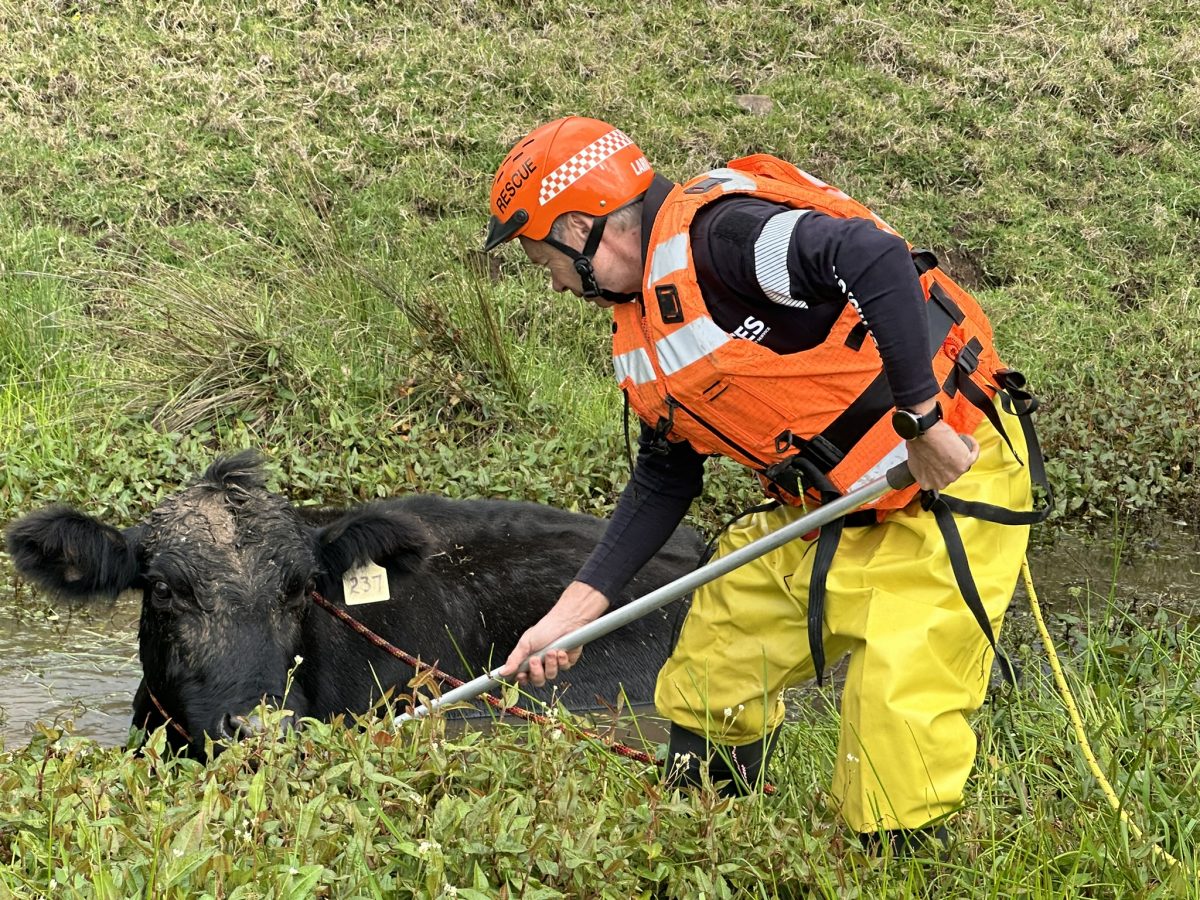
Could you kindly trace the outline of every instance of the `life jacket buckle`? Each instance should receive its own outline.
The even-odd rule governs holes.
[[[667,436],[673,428],[674,422],[675,404],[668,399],[667,406],[668,413],[667,417],[660,416],[653,429],[652,439],[643,444],[648,451],[657,455],[666,455],[671,451]]]
[[[803,491],[795,464],[799,459],[799,454],[795,454],[767,468],[763,473],[766,478],[787,493],[793,496],[799,496]]]
[[[911,254],[916,271],[919,277],[931,270],[938,267],[939,261],[933,251],[923,248],[914,248],[911,252]]]
[[[979,365],[980,355],[983,346],[976,338],[972,338],[970,342],[962,346],[954,359],[955,365],[964,373],[969,375],[975,372]]]

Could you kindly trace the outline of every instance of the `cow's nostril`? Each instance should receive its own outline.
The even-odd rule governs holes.
[[[254,732],[251,724],[245,717],[231,714],[227,714],[222,717],[220,728],[222,738],[229,740],[239,740]]]
[[[260,713],[256,711],[244,715],[224,714],[220,724],[221,737],[226,740],[239,740],[265,733],[269,726]],[[281,731],[285,733],[295,730],[297,723],[296,715],[284,710],[285,715],[271,716],[270,721],[276,723]]]

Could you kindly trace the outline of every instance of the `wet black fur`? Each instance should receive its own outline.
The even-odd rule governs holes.
[[[65,506],[53,506],[30,514],[14,522],[6,532],[6,545],[14,566],[23,576],[60,598],[113,597],[134,584],[140,569],[136,555],[137,528],[124,533]]]
[[[259,455],[249,452],[217,460],[194,485],[166,499],[140,525],[121,531],[61,505],[32,513],[9,526],[6,540],[16,568],[24,577],[57,595],[67,597],[112,596],[130,586],[143,588],[139,642],[145,680],[135,699],[135,724],[155,726],[162,720],[149,701],[147,687],[193,735],[192,752],[203,750],[203,733],[218,734],[226,717],[246,714],[261,697],[282,697],[295,656],[303,657],[286,702],[296,715],[323,719],[370,710],[384,689],[404,693],[413,670],[374,646],[309,601],[302,587],[311,579],[328,599],[342,604],[342,574],[370,558],[388,571],[391,601],[350,607],[353,615],[390,642],[464,679],[502,663],[518,636],[551,606],[602,535],[603,520],[529,503],[416,495],[339,510],[299,510],[265,489]],[[655,676],[669,651],[680,609],[676,603],[588,646],[581,661],[555,688],[570,708],[596,708],[614,702],[622,685],[634,703],[651,703]],[[626,598],[640,596],[694,567],[702,542],[683,528],[626,590]],[[173,588],[167,600],[154,595],[159,581]]]

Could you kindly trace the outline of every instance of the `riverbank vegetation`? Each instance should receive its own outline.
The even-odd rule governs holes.
[[[1183,0],[1079,5],[1030,0],[966,3],[618,2],[306,3],[295,0],[0,3],[0,522],[47,502],[73,502],[104,518],[131,522],[220,453],[255,446],[272,458],[272,484],[300,501],[335,503],[418,490],[526,498],[603,515],[627,475],[619,396],[612,386],[606,316],[548,288],[516,251],[479,254],[492,171],[509,145],[536,123],[568,112],[600,115],[631,133],[661,172],[678,180],[748,152],[777,152],[866,203],[914,242],[931,248],[991,314],[1007,361],[1026,372],[1044,402],[1039,423],[1058,497],[1054,529],[1077,523],[1188,520],[1200,497],[1200,301],[1200,27]],[[785,895],[1021,894],[1040,896],[1178,896],[1179,883],[1115,822],[1079,765],[1059,708],[1030,663],[1032,684],[982,713],[979,774],[948,863],[888,864],[861,856],[822,804],[835,724],[829,715],[795,723],[776,798],[722,805],[706,794],[691,802],[657,790],[647,774],[543,733],[442,737],[435,722],[399,733],[316,728],[275,747],[236,747],[211,766],[122,753],[51,733],[12,753],[0,778],[0,892],[124,896],[154,887],[160,896],[367,895],[450,885],[483,895],[632,894]],[[1194,863],[1195,636],[1180,622],[1093,624],[1082,624],[1079,687],[1108,748],[1105,763],[1152,837]],[[717,465],[694,522],[709,529],[755,496],[749,478]]]
[[[979,714],[980,754],[964,810],[950,822],[951,844],[903,858],[868,854],[838,821],[824,788],[837,743],[837,723],[822,701],[803,706],[786,729],[772,774],[779,792],[735,800],[720,798],[709,785],[683,793],[662,786],[654,767],[628,761],[574,734],[571,724],[455,731],[441,718],[395,725],[388,719],[364,722],[362,729],[310,722],[302,732],[245,741],[206,764],[165,756],[165,734],[157,733],[139,757],[47,728],[27,746],[3,755],[0,775],[0,897],[472,897],[984,897],[1175,898],[1200,896],[1196,889],[1195,735],[1200,727],[1200,633],[1163,619],[1145,626],[1096,597],[1098,619],[1076,633],[1073,688],[1095,736],[1100,759],[1143,839],[1120,822],[1086,769],[1052,684],[1032,658],[1020,690],[996,692]],[[1154,853],[1156,845],[1178,860],[1177,867]]]

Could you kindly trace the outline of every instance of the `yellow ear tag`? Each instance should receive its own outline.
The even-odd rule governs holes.
[[[343,577],[344,598],[347,605],[355,605],[378,602],[390,599],[388,579],[386,569],[370,561],[364,565],[346,572]]]

